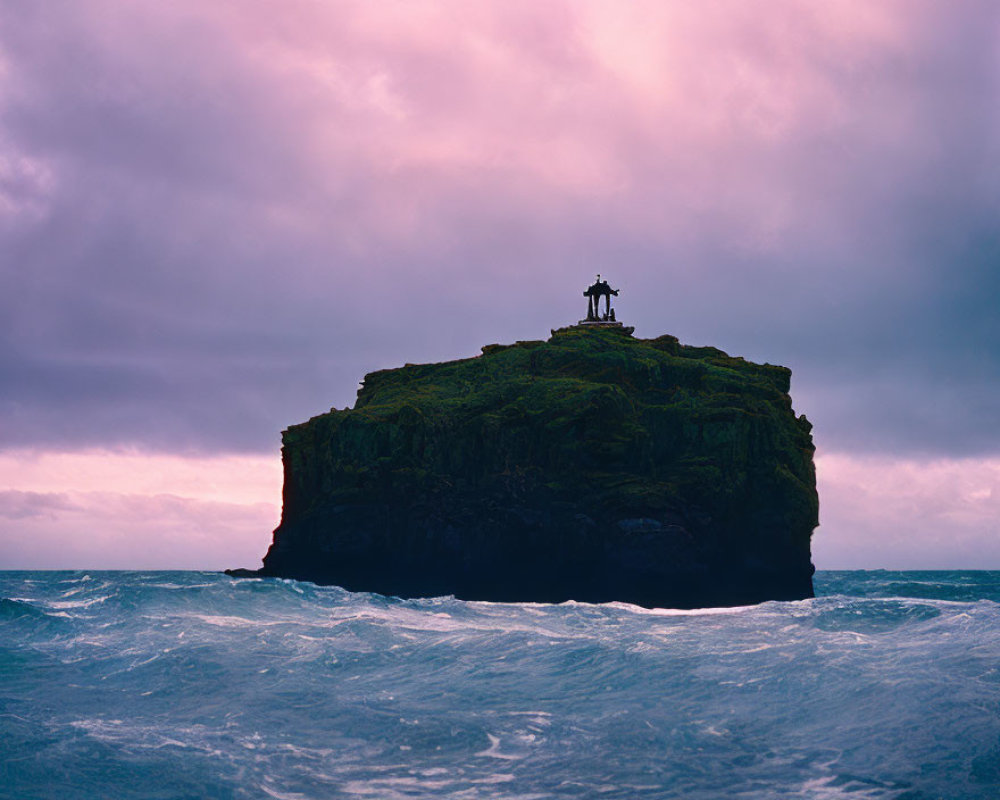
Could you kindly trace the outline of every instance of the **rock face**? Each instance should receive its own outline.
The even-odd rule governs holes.
[[[259,575],[288,577],[403,597],[444,595],[498,601],[624,601],[651,607],[704,607],[812,597],[810,542],[818,512],[810,423],[791,409],[788,368],[750,363],[712,348],[683,346],[671,335],[643,341],[616,329],[578,326],[555,331],[549,340],[486,346],[478,358],[374,372],[366,377],[353,409],[326,413],[283,432],[283,515]]]

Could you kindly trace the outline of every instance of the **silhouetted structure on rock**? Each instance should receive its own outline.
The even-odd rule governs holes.
[[[587,322],[604,321],[615,322],[614,312],[611,306],[611,295],[618,296],[619,291],[611,288],[606,280],[602,280],[599,273],[595,282],[582,293],[588,298],[588,305]],[[605,300],[605,314],[600,315],[599,305],[602,296]]]

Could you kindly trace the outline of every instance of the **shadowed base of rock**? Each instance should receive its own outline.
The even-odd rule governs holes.
[[[672,608],[685,609],[751,605],[771,600],[799,600],[813,597],[811,566],[795,571],[776,569],[755,569],[739,564],[714,565],[674,572],[630,569],[622,565],[590,564],[555,565],[551,562],[529,564],[497,562],[475,565],[416,559],[387,558],[376,562],[366,559],[347,559],[335,566],[317,568],[317,563],[287,563],[270,570],[226,570],[226,574],[236,578],[275,577],[298,579],[324,585],[335,585],[350,591],[369,592],[403,598],[416,598],[452,595],[459,599],[474,601],[556,603],[571,601],[594,603],[623,602],[649,608]]]

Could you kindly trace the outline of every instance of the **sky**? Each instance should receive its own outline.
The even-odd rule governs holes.
[[[663,335],[792,368],[792,403],[814,423],[821,510],[812,550],[817,568],[1000,568],[1000,5],[990,0],[801,0],[530,1],[160,0],[0,0],[0,568],[205,568],[258,565],[280,516],[280,431],[319,413],[352,405],[362,376],[375,369],[476,355],[483,344],[540,338],[585,314],[581,293],[598,271],[620,289],[617,314],[643,337]]]

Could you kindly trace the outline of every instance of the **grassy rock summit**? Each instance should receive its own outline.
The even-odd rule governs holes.
[[[687,347],[670,335],[643,341],[620,327],[579,325],[554,331],[550,340],[486,346],[479,357],[375,372],[366,376],[353,409],[329,411],[283,433],[283,515],[259,575],[288,577],[402,597],[446,595],[494,601],[624,601],[650,607],[704,607],[812,597],[810,542],[818,512],[810,423],[791,409],[788,368],[750,363],[710,347]]]

